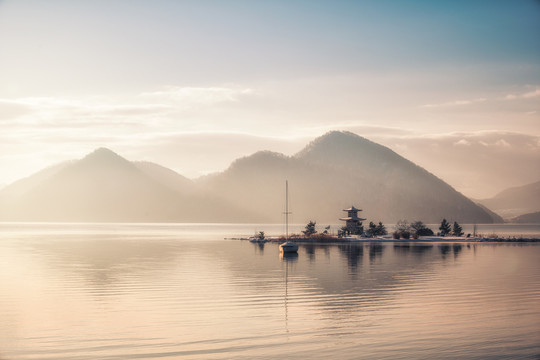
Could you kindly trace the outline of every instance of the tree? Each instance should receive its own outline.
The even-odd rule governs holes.
[[[369,228],[367,231],[370,236],[376,236],[387,235],[387,231],[384,225],[380,221],[378,225],[376,225],[372,222],[370,222],[369,227]]]
[[[376,225],[372,222],[369,223],[369,229],[368,227],[367,233],[372,237],[377,235],[377,225]]]
[[[395,230],[401,233],[402,232],[409,231],[411,230],[411,226],[408,222],[407,220],[400,220],[396,223],[395,228]]]
[[[456,222],[454,222],[453,226],[453,230],[452,232],[454,236],[463,236],[464,232],[463,234],[462,227]]]
[[[327,227],[326,225],[324,232],[323,230],[323,234],[328,234],[331,226],[329,225]]]
[[[450,233],[451,229],[451,227],[447,220],[444,217],[439,228],[440,232],[442,236],[445,236]]]
[[[263,240],[265,239],[265,235],[264,231],[260,231],[257,235],[258,236],[256,236],[258,240]]]
[[[341,237],[345,236],[350,235],[350,233],[347,227],[346,226],[342,226],[344,227],[340,227],[342,228],[338,230],[338,237]]]
[[[304,231],[302,231],[305,236],[308,237],[312,236],[313,234],[317,233],[316,229],[315,228],[316,222],[312,221],[310,221],[306,226]]]
[[[414,221],[416,222],[411,223],[411,227],[418,236],[430,236],[434,235],[433,231],[429,228],[421,221]]]
[[[377,235],[383,236],[381,235],[387,235],[387,231],[385,226],[384,226],[382,222],[378,222],[380,223],[377,226]]]
[[[409,223],[405,220],[400,220],[396,223],[395,228],[395,234],[394,236],[402,237],[406,239],[408,239],[410,236],[411,227]]]

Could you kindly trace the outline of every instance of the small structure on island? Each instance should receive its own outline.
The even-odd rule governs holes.
[[[363,210],[358,209],[353,206],[350,208],[342,210],[347,212],[347,217],[340,218],[339,220],[347,222],[343,230],[350,235],[361,235],[363,232],[363,228],[362,221],[365,221],[366,219],[358,217],[358,212]]]

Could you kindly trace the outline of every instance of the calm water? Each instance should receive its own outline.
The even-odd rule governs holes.
[[[0,359],[317,359],[540,359],[540,244],[434,243],[399,243],[310,246],[301,245],[297,256],[280,258],[276,244],[257,245],[222,238],[253,234],[255,226],[225,225],[34,224],[30,225],[0,224]]]

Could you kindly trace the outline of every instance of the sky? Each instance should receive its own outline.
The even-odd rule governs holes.
[[[233,160],[264,149],[292,155],[316,137],[332,130],[347,130],[385,145],[435,174],[466,195],[477,198],[490,197],[507,187],[540,181],[540,0],[447,1],[399,0],[356,1],[278,0],[183,1],[161,0],[0,0],[0,187],[58,162],[81,157],[99,147],[106,147],[131,160],[145,160],[159,163],[191,178],[226,169]]]

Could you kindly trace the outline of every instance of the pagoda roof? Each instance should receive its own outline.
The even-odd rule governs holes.
[[[353,206],[350,207],[352,208],[344,209],[342,210],[344,211],[363,211],[360,209],[358,209]]]
[[[345,218],[341,218],[338,220],[347,221],[353,220],[360,221],[364,221],[367,219],[356,217],[343,217]]]

